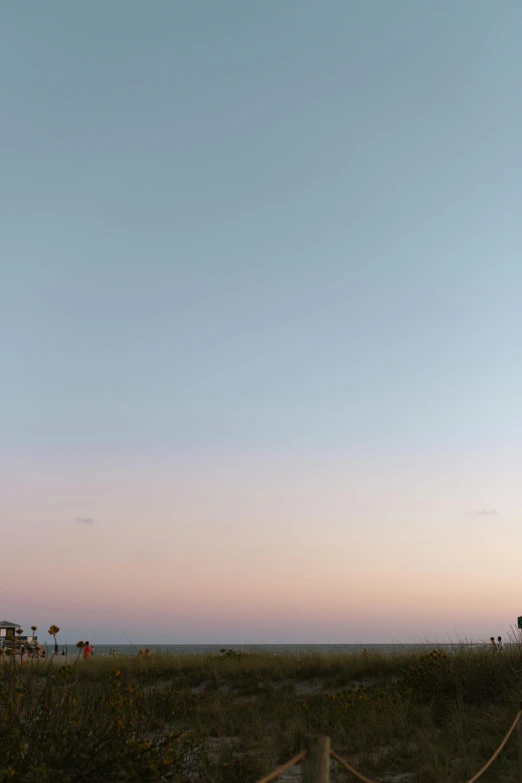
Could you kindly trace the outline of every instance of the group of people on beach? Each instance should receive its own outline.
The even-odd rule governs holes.
[[[141,656],[150,657],[151,653],[150,649],[148,648],[144,649],[140,649],[138,653],[138,656]]]
[[[492,636],[490,639],[491,644],[492,648],[496,651],[502,651],[503,647],[503,642],[501,636],[498,636],[497,641],[494,640],[496,639]]]

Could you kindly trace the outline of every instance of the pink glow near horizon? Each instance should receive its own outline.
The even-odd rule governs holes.
[[[3,568],[5,583],[16,585],[3,607],[6,619],[42,625],[55,622],[74,633],[83,629],[113,641],[123,631],[143,639],[175,642],[340,642],[409,640],[430,636],[486,636],[498,628],[503,634],[521,612],[517,594],[517,577],[522,540],[517,514],[520,503],[516,460],[501,463],[486,455],[392,460],[330,456],[321,457],[235,458],[202,461],[156,460],[144,465],[48,465],[43,471],[26,467],[23,495],[6,466],[4,481],[3,541],[12,558]],[[501,509],[498,514],[468,514],[464,511]],[[91,525],[74,519],[94,519]]]

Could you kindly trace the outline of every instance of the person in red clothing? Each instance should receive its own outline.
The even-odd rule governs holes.
[[[90,658],[91,654],[91,647],[89,641],[87,641],[84,650],[84,656],[83,654],[84,659],[86,659]]]

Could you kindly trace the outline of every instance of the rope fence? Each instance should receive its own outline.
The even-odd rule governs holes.
[[[299,753],[290,760],[259,781],[257,783],[270,783],[278,777],[284,772],[289,769],[307,756],[308,751],[306,750]]]
[[[502,741],[492,756],[486,763],[467,783],[475,783],[487,770],[500,754],[515,729],[519,725],[519,721],[522,714],[522,708],[517,714],[510,728]]]
[[[336,760],[338,764],[351,774],[357,779],[363,783],[374,783],[372,780],[366,777],[348,763],[334,751],[331,751],[330,755]]]
[[[299,762],[304,760],[303,769],[303,783],[330,783],[330,757],[340,766],[362,783],[377,783],[365,776],[347,762],[330,747],[330,737],[307,737],[306,743],[307,747],[287,762],[256,783],[270,783],[278,778],[283,773]],[[502,741],[489,759],[473,777],[465,783],[476,783],[495,761],[505,747],[513,732],[517,729],[518,739],[519,779],[522,783],[522,701],[520,708]]]

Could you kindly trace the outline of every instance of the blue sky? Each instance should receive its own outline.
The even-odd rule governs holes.
[[[3,365],[0,456],[18,472],[17,487],[46,460],[58,473],[78,460],[78,477],[95,477],[101,460],[132,459],[144,468],[156,459],[264,454],[269,461],[290,454],[374,454],[376,459],[436,454],[439,467],[466,451],[514,455],[522,435],[520,339],[522,158],[521,46],[522,8],[518,2],[337,1],[191,2],[116,0],[80,4],[53,1],[3,4],[0,28],[1,259],[0,316]],[[516,490],[504,497],[472,498],[453,513],[508,504],[516,520]],[[92,517],[93,491],[72,517]],[[45,516],[35,500],[25,516],[38,521]],[[58,499],[53,517],[68,517]],[[12,523],[11,506],[5,512],[6,529]]]

